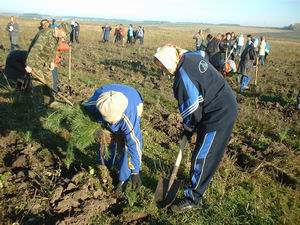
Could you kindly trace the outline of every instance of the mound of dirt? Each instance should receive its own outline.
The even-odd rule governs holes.
[[[45,149],[40,145],[33,141],[29,144],[24,142],[21,138],[12,131],[1,138],[0,150],[1,154],[1,161],[5,162],[1,170],[1,189],[0,196],[1,206],[0,223],[10,224],[16,222],[22,224],[87,224],[92,217],[106,210],[117,201],[109,192],[103,190],[112,189],[112,180],[107,170],[102,168],[101,173],[101,179],[91,174],[83,169],[75,172],[67,171],[58,156],[49,149]]]

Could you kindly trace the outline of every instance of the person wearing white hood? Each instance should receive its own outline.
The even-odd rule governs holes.
[[[184,198],[177,204],[172,206],[171,210],[175,212],[181,212],[190,209],[194,209],[198,208],[204,193],[209,183],[221,160],[232,132],[233,126],[237,116],[237,104],[236,99],[230,87],[220,73],[205,59],[197,52],[191,52],[171,45],[167,45],[158,49],[154,57],[154,63],[169,75],[174,76],[173,93],[178,102],[178,107],[183,119],[183,131],[182,135],[190,139],[193,133],[197,133],[197,137],[196,146],[192,155],[192,161],[190,183],[188,187],[184,190]]]

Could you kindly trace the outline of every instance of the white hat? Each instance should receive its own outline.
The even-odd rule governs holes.
[[[167,45],[164,46],[158,49],[154,57],[161,62],[164,67],[168,70],[170,74],[174,74],[177,68],[180,58],[183,53],[187,52],[187,50],[181,49],[175,46]]]
[[[124,94],[120,92],[113,91],[109,91],[101,94],[98,99],[96,105],[99,110],[100,113],[105,121],[114,123],[119,121],[120,120],[128,105],[128,100]]]

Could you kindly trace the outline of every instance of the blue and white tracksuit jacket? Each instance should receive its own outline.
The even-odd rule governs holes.
[[[229,140],[234,122],[237,116],[237,103],[234,95],[231,89],[220,73],[205,59],[197,52],[188,52],[183,55],[176,71],[173,89],[175,98],[178,100],[178,107],[183,119],[184,128],[191,132],[197,132],[197,138],[196,147],[193,153],[192,159],[191,178],[191,186],[185,189],[185,196],[196,203],[199,202],[210,180],[220,161]]]
[[[106,123],[106,127],[113,133],[118,134],[123,134],[125,141],[125,150],[123,155],[119,166],[120,170],[119,181],[124,182],[128,180],[132,173],[139,173],[141,168],[142,148],[143,147],[142,136],[140,125],[141,118],[138,114],[137,107],[144,102],[139,92],[133,88],[125,85],[119,84],[109,84],[101,87],[96,90],[91,98],[84,105],[88,111],[96,116],[97,120],[101,123],[105,123],[98,109],[96,106],[96,102],[98,98],[102,93],[110,91],[114,91],[123,93],[127,97],[128,101],[128,105],[120,121],[115,124],[110,124]],[[126,154],[128,150],[129,155]]]

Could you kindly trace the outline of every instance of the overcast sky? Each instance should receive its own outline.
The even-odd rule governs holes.
[[[90,17],[127,19],[138,20],[161,20],[175,22],[234,23],[244,25],[273,26],[283,26],[300,22],[300,0],[252,0],[248,1],[228,0],[158,0],[64,0],[50,0],[46,1],[40,0],[0,0],[0,12],[21,13],[36,13],[63,16],[77,16]]]

